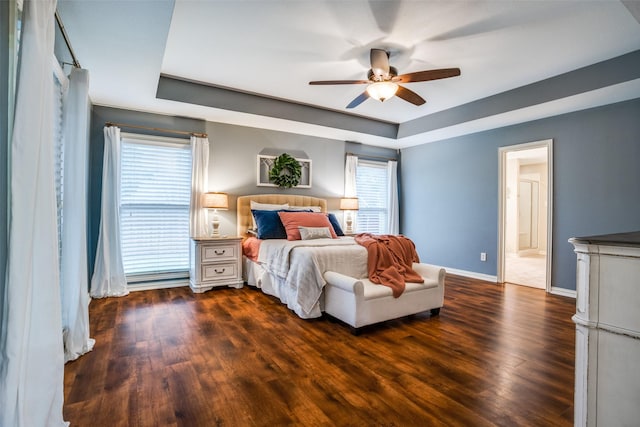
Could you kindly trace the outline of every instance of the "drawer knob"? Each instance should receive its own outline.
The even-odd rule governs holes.
[[[224,273],[226,269],[224,267],[220,272],[218,269],[214,269],[214,270],[216,274],[220,274]]]
[[[214,253],[217,255],[224,255],[226,250],[223,249],[222,251],[214,250]]]

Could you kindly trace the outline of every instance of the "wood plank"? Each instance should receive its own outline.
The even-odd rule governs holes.
[[[356,338],[344,324],[326,319],[302,320],[275,299],[252,288],[218,289],[195,295],[187,287],[130,293],[127,297],[93,300],[90,307],[91,335],[97,342],[94,350],[65,366],[65,419],[75,425],[182,426],[207,425],[230,426],[298,425],[326,426],[341,425],[454,425],[501,426],[528,425],[571,426],[573,416],[574,326],[570,319],[575,310],[575,300],[546,294],[541,290],[453,276],[446,277],[445,306],[438,317],[423,313],[373,326]]]

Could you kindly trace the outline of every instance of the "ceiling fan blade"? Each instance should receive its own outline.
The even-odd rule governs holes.
[[[418,106],[422,105],[426,102],[421,96],[414,92],[402,86],[398,86],[398,89],[395,95],[402,99],[411,103]]]
[[[374,74],[379,77],[383,77],[388,75],[390,70],[388,53],[385,50],[373,48],[370,52],[370,56],[371,68]]]
[[[371,83],[370,81],[366,80],[331,80],[327,81],[313,81],[309,82],[309,85],[331,85],[352,84],[367,84]]]
[[[369,7],[379,29],[383,32],[387,34],[391,33],[398,16],[398,13],[402,5],[401,2],[391,1],[368,0]]]
[[[401,83],[419,82],[426,81],[441,79],[458,76],[462,73],[459,68],[448,68],[446,69],[438,69],[422,71],[411,73],[404,74],[396,77],[394,81]]]
[[[348,104],[346,108],[349,109],[356,107],[369,98],[369,94],[365,91]]]

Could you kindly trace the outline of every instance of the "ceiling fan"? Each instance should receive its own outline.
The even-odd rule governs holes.
[[[308,83],[312,85],[369,84],[364,92],[354,99],[346,108],[353,108],[359,105],[370,97],[382,101],[390,98],[396,96],[415,105],[421,105],[426,102],[420,95],[398,84],[399,83],[407,83],[420,82],[459,76],[461,73],[459,68],[433,69],[398,75],[397,69],[389,64],[389,52],[383,49],[377,49],[375,48],[370,50],[370,58],[371,68],[368,72],[368,80],[346,80],[312,81]]]

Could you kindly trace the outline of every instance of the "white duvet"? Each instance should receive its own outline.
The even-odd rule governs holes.
[[[357,278],[367,277],[367,252],[365,248],[355,242],[352,237],[344,237],[337,239],[298,240],[294,241],[282,240],[266,240],[261,243],[258,257],[258,261],[272,278],[273,287],[272,292],[301,318],[313,318],[321,316],[320,299],[325,282],[323,276],[326,271],[333,271]]]

